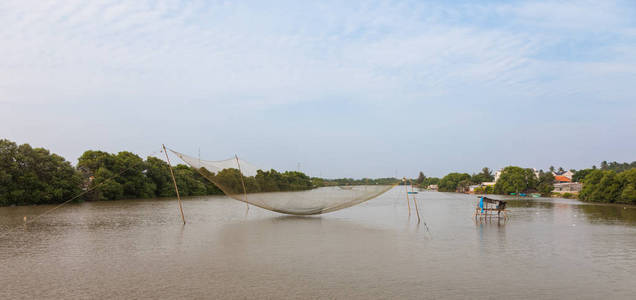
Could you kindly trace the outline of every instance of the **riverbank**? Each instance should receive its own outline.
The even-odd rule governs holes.
[[[442,192],[465,192],[472,191],[476,193],[502,195],[524,193],[529,195],[533,193],[539,193],[543,196],[550,197],[554,195],[555,185],[564,180],[572,180],[568,178],[563,178],[556,181],[552,173],[534,169],[509,166],[501,170],[496,181],[488,168],[483,168],[482,173],[470,175],[466,173],[450,173],[439,180],[435,178],[427,178],[421,173],[420,187],[425,188],[429,187],[431,182],[439,182],[438,190]],[[572,177],[582,184],[581,192],[557,192],[558,196],[568,198],[575,198],[586,202],[627,204],[636,205],[636,168],[633,167],[636,162],[619,164],[614,162],[612,163],[601,163],[602,169],[595,169],[571,170]]]

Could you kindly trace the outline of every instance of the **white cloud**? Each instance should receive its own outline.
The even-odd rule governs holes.
[[[532,91],[537,89],[535,82],[542,72],[541,65],[533,55],[559,41],[548,33],[479,26],[468,22],[456,22],[464,16],[471,16],[474,6],[453,9],[448,7],[387,2],[380,6],[346,7],[320,5],[317,13],[300,5],[292,5],[293,9],[271,7],[264,11],[239,4],[169,1],[149,2],[93,1],[64,1],[42,6],[37,2],[5,2],[0,32],[4,46],[0,52],[5,59],[0,65],[4,101],[67,101],[81,96],[86,100],[97,98],[106,90],[123,95],[132,93],[140,98],[166,95],[213,99],[226,96],[249,101],[281,103],[306,99],[314,100],[337,93],[358,99],[371,98],[382,99],[424,94],[441,95],[461,86],[476,85]],[[551,26],[581,26],[583,18],[589,26],[618,24],[615,7],[608,5],[579,5],[542,2],[512,6],[503,4],[497,11],[500,15],[511,14],[520,22],[542,23]],[[305,22],[302,18],[308,14],[315,23]],[[591,9],[598,13],[589,17]],[[538,73],[528,73],[525,68]]]
[[[401,1],[309,3],[174,1],[7,1],[0,2],[0,107],[21,106],[10,111],[23,113],[41,103],[45,107],[88,107],[109,101],[135,113],[151,110],[153,115],[144,116],[152,125],[173,117],[180,104],[185,107],[183,113],[203,118],[206,113],[229,112],[239,107],[256,111],[305,102],[333,103],[334,99],[363,102],[382,107],[420,104],[433,114],[427,117],[437,123],[457,117],[449,126],[434,129],[459,134],[465,130],[453,127],[484,119],[504,119],[521,111],[533,113],[539,106],[565,108],[565,103],[592,103],[589,110],[601,109],[606,113],[633,108],[636,37],[633,5],[613,1],[577,2],[552,1],[509,3],[473,3],[457,5]],[[37,137],[39,127],[22,128],[11,125],[26,116],[17,114],[0,120],[0,135]],[[121,112],[109,111],[98,117],[102,123],[121,124]],[[111,134],[129,134],[127,122]],[[94,117],[77,116],[81,124],[90,124]],[[41,111],[42,124],[55,124]],[[234,117],[217,113],[216,117],[225,121]],[[578,105],[568,111],[580,111],[586,106]],[[192,123],[188,129],[210,124]],[[406,125],[394,120],[385,122]],[[607,108],[602,103],[614,103]]]

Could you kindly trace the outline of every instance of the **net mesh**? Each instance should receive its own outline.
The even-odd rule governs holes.
[[[391,189],[393,185],[369,185],[316,187],[307,176],[299,172],[289,172],[280,173],[272,169],[267,171],[237,157],[218,161],[203,160],[171,150],[172,152],[186,163],[195,169],[204,177],[213,183],[228,196],[234,199],[272,211],[280,213],[296,215],[311,215],[327,213],[350,207],[372,199]]]

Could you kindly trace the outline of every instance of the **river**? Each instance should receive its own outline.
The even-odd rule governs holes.
[[[156,199],[84,203],[67,205],[24,227],[23,216],[33,217],[52,206],[0,207],[0,299],[63,298],[323,298],[329,299],[412,298],[463,298],[636,299],[636,207],[591,204],[565,199],[543,199],[513,200],[509,202],[510,219],[505,223],[477,223],[471,218],[477,200],[475,196],[449,193],[421,192],[417,195],[421,215],[427,226],[418,223],[414,211],[409,218],[404,194],[396,188],[371,201],[340,211],[320,216],[304,217],[286,216],[252,207],[246,215],[245,204],[222,196],[214,196],[185,199],[183,205],[188,224],[182,227],[176,199]]]

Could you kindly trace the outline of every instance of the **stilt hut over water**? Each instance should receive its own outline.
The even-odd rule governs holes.
[[[483,221],[494,220],[507,220],[506,201],[493,199],[484,196],[480,196],[479,199],[480,199],[476,208],[474,216],[476,220]]]

